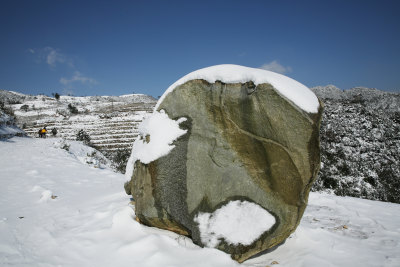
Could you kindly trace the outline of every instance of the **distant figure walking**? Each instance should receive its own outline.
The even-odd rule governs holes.
[[[52,131],[51,131],[53,136],[55,137],[57,133],[57,129],[55,128],[53,128]]]
[[[42,138],[46,138],[47,130],[45,126],[43,129],[39,130],[39,137]]]

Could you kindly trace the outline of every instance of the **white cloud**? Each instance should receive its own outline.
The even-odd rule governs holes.
[[[88,77],[83,76],[79,71],[75,71],[74,75],[69,79],[65,78],[64,77],[60,79],[60,83],[67,85],[71,83],[78,82],[82,83],[83,84],[96,84],[98,83],[95,79]]]
[[[283,74],[292,71],[292,68],[288,66],[286,66],[286,67],[280,64],[277,60],[273,60],[273,61],[264,64],[260,67],[258,68],[271,71]]]
[[[27,49],[28,52],[36,56],[37,57],[35,61],[38,63],[46,62],[44,63],[48,64],[53,70],[57,65],[58,64],[65,64],[72,68],[74,68],[74,64],[72,59],[69,57],[63,54],[57,49],[50,47],[44,47],[46,48],[35,49],[31,48]]]
[[[46,63],[52,67],[55,67],[57,63],[62,63],[60,64],[67,63],[67,59],[65,55],[62,54],[55,49],[51,47],[45,47],[44,50],[46,59]]]
[[[74,71],[74,72],[71,78],[61,77],[59,82],[67,87],[71,87],[71,84],[75,83],[79,83],[89,85],[99,84],[95,79],[82,75],[75,66],[74,61],[71,56],[61,53],[59,49],[48,46],[43,48],[37,49],[28,48],[27,51],[32,54],[37,55],[35,56],[37,64],[43,63],[47,64],[53,70],[61,65],[69,66],[69,71]],[[65,68],[59,68],[59,71],[66,70]]]

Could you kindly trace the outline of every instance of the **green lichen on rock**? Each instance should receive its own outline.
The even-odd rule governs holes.
[[[251,82],[231,84],[219,82],[212,83],[202,80],[191,80],[179,86],[165,97],[158,109],[166,112],[171,119],[178,119],[184,117],[188,119],[180,126],[188,132],[174,142],[175,147],[169,154],[146,165],[137,160],[130,187],[126,191],[131,192],[136,202],[136,215],[142,223],[170,230],[190,236],[198,245],[205,245],[201,239],[198,225],[194,219],[200,212],[212,213],[222,205],[232,200],[244,200],[256,203],[275,216],[276,222],[274,226],[249,245],[233,245],[221,240],[217,248],[231,254],[234,259],[241,262],[258,253],[280,244],[295,230],[305,209],[311,184],[315,180],[319,167],[319,129],[322,110],[322,105],[317,114],[307,113],[281,95],[268,83],[256,85]]]

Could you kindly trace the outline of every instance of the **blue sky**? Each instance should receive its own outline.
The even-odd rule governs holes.
[[[285,74],[308,86],[333,84],[343,89],[359,86],[373,87],[389,91],[400,91],[400,1],[301,1],[273,0],[257,1],[253,0],[241,1],[90,1],[2,0],[0,6],[0,89],[11,90],[29,94],[52,93],[83,95],[117,95],[133,93],[145,93],[156,97],[162,94],[169,85],[184,75],[199,68],[220,64],[237,64],[252,67],[261,67]]]

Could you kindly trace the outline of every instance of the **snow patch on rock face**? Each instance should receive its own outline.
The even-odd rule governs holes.
[[[213,213],[199,213],[194,220],[199,224],[200,236],[203,243],[204,244],[209,247],[216,247],[220,242],[221,237],[229,244],[238,245],[236,244],[250,245],[266,231],[270,229],[275,223],[275,217],[266,210],[257,204],[246,201],[235,200],[237,201],[232,201],[218,209]]]
[[[126,177],[130,179],[133,173],[133,165],[136,160],[140,160],[142,163],[147,164],[161,157],[166,155],[176,146],[171,144],[178,138],[183,135],[188,131],[180,129],[179,124],[186,120],[186,118],[182,118],[175,120],[170,119],[163,109],[160,112],[156,111],[142,122],[139,126],[138,130],[140,134],[133,144],[132,151],[130,158],[128,161],[126,173]]]
[[[218,80],[225,83],[243,83],[251,81],[256,85],[264,83],[270,83],[278,92],[291,101],[300,108],[307,112],[314,113],[318,113],[319,103],[318,99],[316,96],[311,90],[302,84],[286,76],[269,71],[260,69],[228,64],[224,64],[201,69],[188,74],[177,81],[169,87],[159,100],[155,108],[156,111],[164,98],[177,87],[191,80],[200,79],[205,80],[210,83],[214,83]]]

